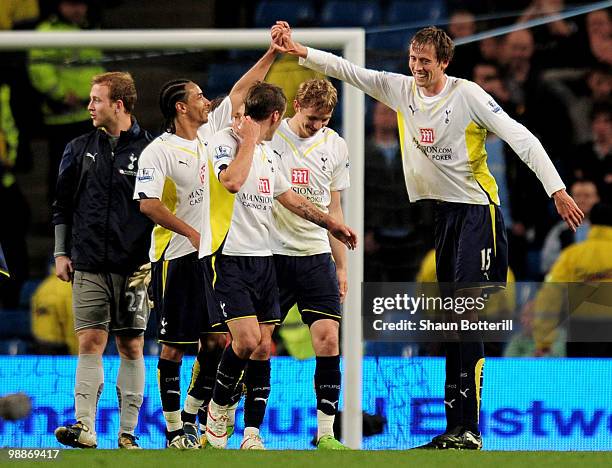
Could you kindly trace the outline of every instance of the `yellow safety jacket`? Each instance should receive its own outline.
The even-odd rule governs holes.
[[[593,225],[586,240],[572,245],[563,250],[547,276],[543,285],[536,298],[536,313],[534,323],[534,336],[538,350],[549,349],[556,337],[557,329],[566,300],[568,294],[582,294],[576,288],[588,288],[588,298],[570,311],[572,318],[579,318],[596,320],[604,318],[608,320],[612,319],[612,297],[601,297],[603,295],[610,296],[611,287],[597,288],[597,283],[612,282],[612,226]]]
[[[34,293],[31,300],[32,326],[32,333],[37,340],[44,343],[56,345],[66,345],[71,354],[78,354],[78,349],[74,326],[74,320],[72,308],[72,283],[61,281],[52,273],[40,284]]]
[[[36,20],[40,14],[39,9],[38,0],[2,0],[3,7],[0,10],[0,30],[5,30],[12,29],[15,23],[30,20]]]
[[[0,169],[1,178],[0,182],[6,189],[15,183],[15,178],[12,172],[17,156],[19,133],[15,123],[10,105],[10,87],[5,84],[0,86]]]
[[[87,107],[93,76],[105,72],[104,68],[96,64],[71,65],[72,62],[92,60],[94,63],[103,57],[102,51],[95,49],[33,49],[29,51],[29,72],[32,85],[45,97],[42,111],[45,125],[58,125],[74,123],[89,120],[89,114]],[[56,17],[52,17],[48,20],[43,22],[37,27],[36,31],[80,31],[79,27],[75,25],[66,23]],[[72,93],[81,101],[77,107],[66,105],[65,98]]]

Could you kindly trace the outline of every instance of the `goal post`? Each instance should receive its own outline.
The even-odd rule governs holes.
[[[351,187],[344,195],[343,203],[346,221],[358,234],[360,243],[356,251],[348,254],[348,266],[349,290],[345,303],[342,330],[342,344],[344,368],[344,408],[342,423],[344,440],[349,447],[356,449],[361,447],[362,434],[362,353],[361,285],[363,280],[364,182],[364,93],[343,82],[342,98],[343,122],[342,136],[346,139],[351,160]],[[256,29],[164,29],[160,30],[115,30],[64,32],[0,31],[0,50],[26,50],[34,48],[82,48],[89,47],[110,50],[177,49],[186,48],[209,49],[263,49],[269,46],[270,30]],[[365,63],[365,31],[359,28],[325,29],[294,29],[294,39],[309,46],[325,49],[341,49],[343,57],[362,67]]]

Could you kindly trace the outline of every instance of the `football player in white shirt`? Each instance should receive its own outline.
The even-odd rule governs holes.
[[[226,322],[232,336],[232,344],[224,351],[219,367],[213,392],[213,398],[208,407],[206,436],[212,447],[223,448],[227,445],[228,406],[239,379],[246,367],[244,380],[247,388],[247,398],[245,404],[245,429],[241,449],[264,449],[258,430],[263,420],[270,391],[270,351],[272,331],[280,319],[277,284],[269,236],[274,198],[296,214],[326,229],[350,248],[355,248],[356,235],[347,227],[320,210],[306,199],[292,191],[287,181],[278,169],[267,144],[280,124],[286,107],[286,99],[280,87],[265,83],[258,83],[252,87],[245,101],[245,117],[239,125],[218,132],[210,141],[215,173],[225,190],[225,197],[231,201],[228,211],[226,237],[216,258],[214,292],[219,306],[211,312],[219,314],[218,322]]]
[[[161,91],[159,100],[166,131],[144,149],[136,184],[134,198],[139,200],[141,210],[156,223],[152,235],[150,258],[152,265],[152,290],[159,321],[158,336],[162,346],[158,364],[160,394],[166,426],[167,446],[181,449],[198,448],[200,444],[196,423],[197,410],[210,400],[217,366],[226,341],[226,333],[218,329],[219,336],[211,337],[212,330],[206,305],[206,288],[212,288],[212,284],[206,284],[202,270],[210,260],[210,256],[200,262],[197,257],[201,238],[210,238],[209,173],[208,158],[205,146],[206,140],[221,128],[231,125],[233,112],[241,106],[250,86],[264,77],[274,60],[275,52],[270,48],[261,59],[235,84],[230,93],[214,111],[209,114],[209,102],[198,85],[187,79],[176,80],[166,83]],[[200,342],[200,346],[183,411],[180,411],[180,367],[186,346]]]
[[[481,294],[482,287],[505,285],[507,266],[507,240],[500,209],[496,183],[487,166],[484,147],[487,131],[491,131],[507,142],[525,163],[533,170],[554,202],[559,214],[574,231],[585,216],[565,190],[565,186],[541,144],[530,131],[507,115],[494,99],[473,82],[448,76],[445,71],[453,56],[454,44],[445,32],[435,27],[422,28],[411,40],[409,54],[409,67],[413,77],[365,69],[332,54],[303,46],[292,39],[290,27],[286,22],[278,21],[272,32],[274,42],[280,51],[300,57],[300,64],[347,82],[397,111],[406,187],[411,201],[426,199],[437,200],[435,239],[438,281],[451,285],[446,292],[451,295],[476,296]],[[484,358],[482,337],[462,335],[460,342],[446,343],[446,365],[445,402],[456,402],[445,406],[447,421],[446,431],[424,447],[435,449],[481,449],[482,441],[478,427],[482,373]]]
[[[316,358],[315,387],[318,426],[317,445],[318,449],[347,449],[334,437],[333,426],[339,400],[341,380],[339,348],[339,329],[341,318],[341,304],[347,292],[346,249],[341,242],[329,236],[325,230],[297,216],[277,202],[273,207],[274,222],[272,226],[271,238],[280,299],[281,321],[285,319],[291,307],[297,303],[303,322],[309,326]],[[319,208],[342,221],[341,192],[349,186],[349,170],[348,149],[345,140],[327,126],[337,102],[337,91],[327,79],[313,79],[303,82],[298,88],[294,102],[295,113],[293,117],[283,120],[270,145],[280,171],[290,181],[293,191],[304,196]]]

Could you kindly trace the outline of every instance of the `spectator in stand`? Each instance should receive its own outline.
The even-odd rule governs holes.
[[[572,140],[573,132],[567,109],[551,91],[541,84],[539,63],[534,59],[535,45],[533,35],[529,30],[519,30],[505,36],[501,50],[500,58],[505,70],[506,85],[517,113],[517,117],[526,125],[534,127],[536,132],[542,137],[542,142],[552,154],[553,159],[558,156],[560,150],[567,149],[568,145]],[[551,119],[552,114],[555,118]]]
[[[602,9],[588,13],[585,18],[585,23],[589,48],[591,55],[590,59],[591,63],[603,63],[608,65],[612,65],[612,21],[610,17],[609,9]]]
[[[602,197],[605,201],[610,201],[611,196],[612,178],[612,103],[609,101],[595,104],[591,113],[591,141],[577,147],[575,153],[575,159],[573,162],[573,175],[577,178],[587,178],[595,181]]]
[[[540,267],[542,274],[546,274],[555,262],[563,249],[576,242],[581,242],[587,239],[591,225],[589,218],[591,210],[600,200],[596,184],[589,180],[578,180],[572,184],[570,192],[579,207],[585,215],[584,222],[574,232],[570,230],[564,225],[557,223],[550,231],[546,237],[542,250]]]
[[[10,30],[17,24],[26,21],[31,21],[37,19],[39,16],[39,7],[38,0],[3,0],[0,3],[0,30]]]
[[[36,289],[31,299],[32,331],[35,341],[35,349],[37,354],[70,354],[74,355],[78,354],[78,346],[74,326],[74,319],[72,311],[72,284],[61,280],[56,275],[54,266],[51,266],[49,274]]]
[[[580,64],[581,50],[577,25],[572,18],[566,19],[557,19],[544,25],[532,29],[536,46],[536,60],[544,68],[566,67]],[[519,20],[519,23],[539,18],[544,18],[561,13],[565,8],[565,0],[534,0],[527,8]]]
[[[482,59],[485,60],[497,62],[499,59],[499,55],[501,48],[499,39],[496,37],[490,37],[480,40],[478,43],[479,52]]]
[[[572,83],[566,83],[573,94],[570,109],[573,121],[575,132],[575,143],[578,145],[591,142],[591,119],[594,108],[602,103],[608,102],[609,103],[612,97],[612,67],[608,65],[599,63],[593,66],[578,78],[576,85],[571,86]]]
[[[10,104],[15,125],[20,135],[18,142],[16,157],[13,162],[12,168],[16,171],[30,170],[33,159],[30,143],[33,135],[39,131],[41,126],[40,110],[40,102],[37,92],[33,89],[29,77],[26,64],[26,51],[3,51],[0,55],[0,86],[5,85],[10,88]],[[22,29],[33,29],[40,16],[38,0],[2,0],[0,4],[0,30]],[[2,111],[5,116],[6,109],[4,102]]]
[[[519,332],[514,335],[507,344],[503,353],[503,357],[532,357],[536,355],[536,344],[533,335],[534,309],[535,301],[531,300],[525,304],[520,314],[520,322],[521,328]],[[566,335],[564,331],[560,330],[555,340],[551,345],[549,357],[566,357]]]
[[[428,203],[410,205],[406,191],[402,168],[402,159],[398,138],[397,119],[396,112],[378,101],[373,105],[373,134],[366,140],[365,153],[365,237],[364,243],[365,255],[365,281],[412,281],[419,267],[420,260],[431,246],[432,220]]]
[[[6,84],[0,84],[0,217],[4,220],[3,226],[0,230],[0,242],[4,247],[7,262],[12,275],[4,281],[0,282],[0,307],[13,308],[18,308],[21,287],[28,277],[28,251],[26,243],[26,235],[30,220],[30,211],[28,203],[21,190],[14,175],[14,170],[17,158],[19,141],[19,132],[16,126],[10,104],[11,88]]]
[[[612,283],[612,205],[599,203],[590,210],[591,229],[586,240],[567,247],[554,264],[536,298],[534,328],[533,334],[536,342],[536,356],[550,355],[552,345],[557,338],[560,327],[568,322],[568,330],[567,357],[612,357],[612,344],[609,339],[612,326],[612,308],[610,304],[610,285],[601,283]],[[568,294],[572,301],[566,301],[571,308],[566,316],[562,314],[565,299]],[[585,290],[580,291],[580,287],[586,287],[588,295],[584,296]],[[577,302],[577,293],[585,299]],[[589,342],[578,342],[589,336]],[[590,283],[582,286],[576,283]]]
[[[453,76],[469,79],[476,61],[478,60],[479,52],[479,47],[477,43],[470,43],[457,46],[452,63],[448,66],[448,73]],[[449,18],[448,33],[453,40],[468,37],[476,33],[477,29],[474,14],[468,10],[462,9],[458,9],[451,13]]]
[[[92,76],[103,73],[104,69],[99,65],[84,63],[78,64],[79,61],[94,62],[102,58],[102,51],[95,49],[31,49],[29,53],[29,73],[34,88],[43,95],[43,105],[42,110],[49,146],[48,196],[52,201],[55,188],[59,165],[66,144],[76,137],[91,130],[91,125],[87,105],[89,101],[90,81]],[[53,15],[38,25],[36,31],[77,31],[88,28],[88,7],[90,0],[60,0]],[[68,62],[78,62],[69,65]]]
[[[506,85],[511,97],[512,107],[518,120],[529,128],[538,136],[557,167],[564,169],[571,158],[571,149],[573,145],[573,127],[567,107],[563,101],[551,88],[542,84],[539,71],[536,67],[533,58],[535,47],[532,33],[528,30],[519,30],[505,36],[502,47],[501,60],[505,68]],[[531,197],[529,212],[535,216],[534,247],[539,246],[552,221],[550,217],[540,215],[550,212],[546,201],[537,191],[538,196]],[[537,184],[530,181],[529,186]],[[539,203],[535,207],[532,202]]]

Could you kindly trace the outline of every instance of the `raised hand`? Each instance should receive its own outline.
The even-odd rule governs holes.
[[[288,23],[284,21],[277,21],[275,25],[272,28],[271,33],[273,40],[273,45],[278,52],[294,55],[305,58],[307,55],[307,48],[301,44],[294,41],[292,37],[292,32]]]
[[[284,32],[287,28],[286,28],[279,24],[276,24],[271,27],[271,35],[272,41],[273,43],[278,42],[279,45],[282,44],[282,36]]]

